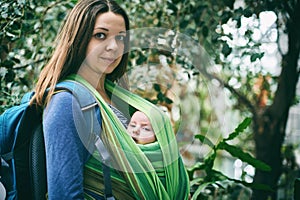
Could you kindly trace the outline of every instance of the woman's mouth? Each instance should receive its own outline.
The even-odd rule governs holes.
[[[113,58],[110,58],[102,57],[100,58],[106,62],[111,63],[112,63],[117,59]]]

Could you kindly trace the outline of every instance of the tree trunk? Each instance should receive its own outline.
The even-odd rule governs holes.
[[[272,169],[272,170],[268,172],[257,170],[256,171],[254,178],[255,183],[265,184],[271,187],[273,191],[254,190],[252,200],[267,200],[270,196],[272,200],[277,200],[276,196],[277,183],[281,174],[282,170],[282,166],[281,147],[282,146],[285,134],[285,128],[287,117],[287,115],[279,119],[275,119],[271,116],[265,113],[260,116],[254,121],[255,125],[254,132],[255,130],[256,158],[268,164]]]
[[[273,104],[264,110],[260,110],[254,117],[254,137],[256,148],[256,158],[268,164],[273,169],[269,172],[265,172],[257,170],[254,177],[254,183],[258,183],[265,184],[271,187],[274,191],[253,190],[252,200],[266,200],[268,199],[277,200],[277,184],[282,171],[282,165],[281,148],[284,141],[289,110],[292,105],[295,98],[296,88],[299,77],[299,73],[298,64],[300,48],[300,11],[300,4],[298,0],[294,10],[295,11],[287,24],[288,40],[288,52],[282,59],[282,70],[279,78],[278,87],[274,99]]]

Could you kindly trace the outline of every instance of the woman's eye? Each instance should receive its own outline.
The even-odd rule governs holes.
[[[95,36],[94,37],[98,39],[104,39],[106,35],[103,33],[97,33],[93,35]]]
[[[122,35],[117,35],[116,38],[116,40],[120,41],[124,41],[126,36]]]

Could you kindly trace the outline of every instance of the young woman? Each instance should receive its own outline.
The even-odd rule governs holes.
[[[105,81],[118,82],[125,73],[127,64],[129,45],[129,23],[128,16],[118,4],[110,0],[80,0],[69,14],[57,39],[57,43],[52,56],[48,63],[43,69],[38,80],[32,102],[45,106],[43,117],[43,126],[46,150],[46,159],[48,194],[48,199],[82,199],[87,198],[104,199],[103,173],[96,171],[101,168],[101,163],[95,159],[80,138],[79,132],[90,133],[87,127],[78,127],[78,122],[84,122],[85,119],[77,99],[69,92],[54,93],[54,86],[72,74],[76,74],[90,84],[100,98],[101,104],[95,107],[98,122],[105,127],[110,123],[103,120],[104,107],[117,116],[117,121],[111,122],[113,126],[120,123],[126,127],[128,119],[115,107],[115,103],[105,88]],[[120,153],[114,151],[109,142],[104,142],[112,155],[121,167],[112,172],[113,180],[113,195],[118,199],[185,199],[188,195],[188,181],[185,172],[178,180],[176,187],[161,183],[154,173],[140,173],[134,176],[132,172],[128,173],[126,167],[130,166],[130,169],[135,169],[135,163],[123,157],[117,157]],[[120,128],[116,131],[105,132],[103,137],[119,137],[116,144],[122,144],[125,140],[128,147],[133,146],[134,142],[126,133],[126,129]],[[145,167],[150,163],[143,157],[138,157],[134,162],[140,163],[139,158]],[[171,164],[183,166],[175,151],[176,158]],[[88,166],[95,166],[96,172],[90,172]],[[50,88],[45,98],[46,88]],[[175,169],[176,177],[180,174]],[[147,188],[152,188],[148,195]],[[121,164],[126,162],[125,169]]]

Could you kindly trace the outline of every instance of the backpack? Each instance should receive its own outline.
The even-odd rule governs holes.
[[[46,164],[44,140],[42,122],[43,109],[41,107],[34,105],[29,105],[30,100],[34,93],[35,92],[28,92],[23,97],[20,104],[7,109],[0,117],[0,154],[1,158],[0,167],[0,181],[4,186],[6,193],[5,195],[7,200],[34,199],[46,199],[47,189],[47,181]],[[88,89],[79,83],[67,80],[57,84],[55,89],[57,92],[64,91],[71,92],[77,99],[83,111],[84,109],[93,107],[97,104],[95,99]],[[95,135],[95,144],[102,158],[103,163],[107,163],[109,160],[109,155],[103,143],[98,135]],[[109,167],[104,167],[104,173],[106,178],[104,179],[105,187],[105,196],[113,199],[111,188]],[[84,113],[85,117],[89,115]]]

